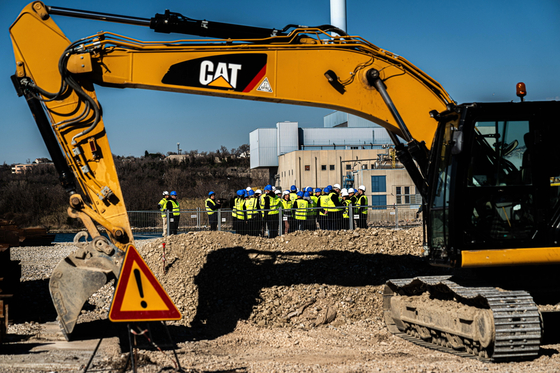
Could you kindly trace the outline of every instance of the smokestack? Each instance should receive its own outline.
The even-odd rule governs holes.
[[[332,25],[339,28],[347,33],[346,16],[346,0],[330,0],[330,4],[331,24]]]

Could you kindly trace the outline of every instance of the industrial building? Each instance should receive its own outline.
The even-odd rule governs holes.
[[[387,132],[380,126],[364,119],[343,112],[335,112],[324,117],[324,128],[299,128],[298,122],[278,122],[275,128],[259,128],[250,133],[251,168],[269,168],[270,183],[282,189],[287,189],[292,185],[301,188],[308,186],[321,188],[338,183],[345,187],[356,187],[364,185],[371,204],[376,205],[410,204],[419,205],[421,196],[416,195],[415,187],[407,172],[397,160]]]

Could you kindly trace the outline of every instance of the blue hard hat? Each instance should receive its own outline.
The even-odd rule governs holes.
[[[319,188],[316,188],[315,191],[315,193],[320,193],[323,191]]]
[[[291,191],[296,191],[297,189],[298,188],[294,185],[293,184],[290,188]]]
[[[265,191],[270,191],[272,190],[272,186],[270,185],[266,185],[264,188]]]
[[[303,193],[304,192],[300,191],[295,194],[299,197],[303,197]]]
[[[248,192],[248,196],[252,196],[256,193],[252,190],[249,190]]]
[[[305,188],[305,192],[311,192],[314,190],[310,187],[306,187],[308,188]]]
[[[172,196],[176,196],[177,194],[177,192],[175,191],[173,191],[169,194]]]
[[[306,191],[304,194],[304,197],[310,197],[310,193]]]
[[[238,196],[243,196],[244,194],[244,190],[238,190],[237,193]]]
[[[210,191],[208,195],[209,196],[213,195],[214,194],[216,193],[214,191]]]

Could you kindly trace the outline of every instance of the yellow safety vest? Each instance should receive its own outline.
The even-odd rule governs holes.
[[[258,212],[256,211],[257,203],[257,199],[253,197],[246,200],[246,205],[247,218],[248,220],[254,218],[254,217]]]
[[[281,201],[282,205],[283,211],[284,216],[290,216],[292,215],[291,210],[293,206],[293,202],[290,200],[285,200],[283,197]]]
[[[348,206],[353,202],[349,199],[345,200],[342,203],[346,205],[346,209],[345,207],[343,214],[343,218],[349,218],[349,208]]]
[[[216,205],[216,204],[212,199],[208,198],[205,201],[206,210],[209,216],[215,213],[216,211],[207,206],[207,202],[210,201],[215,207]]]
[[[160,211],[162,212],[161,216],[164,217],[166,217],[166,212],[165,214],[166,206],[168,199],[164,197],[158,204],[160,207]]]
[[[295,218],[298,220],[306,220],[307,218],[309,203],[307,200],[301,199],[296,199],[295,203],[297,207],[295,214]]]
[[[261,196],[261,209],[264,209],[265,203],[264,197],[268,197],[270,199],[269,208],[270,210],[266,211],[262,210],[262,215],[264,218],[264,213],[268,211],[268,215],[278,215],[278,211],[280,208],[280,203],[281,199],[276,196],[272,197],[268,195],[266,196]]]
[[[313,195],[311,196],[310,197],[311,203],[309,207],[311,207],[316,208],[318,205],[318,197],[314,195]],[[313,210],[309,210],[309,215],[314,216],[316,216],[318,210],[316,209],[311,209]]]
[[[232,218],[236,219],[237,217],[237,209],[238,197],[237,197],[233,199],[235,200],[234,201],[232,211]]]
[[[281,200],[279,197],[275,196],[276,197],[270,197],[270,209],[271,209],[268,213],[268,215],[275,215],[279,214],[279,210],[281,202]]]
[[[360,196],[356,204],[358,207],[359,205],[362,214],[367,214],[368,212],[367,213],[368,200],[366,195],[364,194]]]
[[[343,210],[342,209],[336,206],[332,200],[332,196],[334,195],[338,197],[337,193],[335,192],[330,192],[328,196],[327,207],[328,205],[327,211],[331,211],[335,212]]]
[[[237,212],[237,218],[240,220],[244,220],[246,219],[246,215],[244,209],[244,207],[245,199],[241,197],[236,200],[236,204],[235,204]]]
[[[320,199],[321,206],[325,211],[326,212],[322,212],[322,210],[318,213],[323,216],[327,215],[326,208],[328,205],[328,203],[329,195],[324,194],[326,195],[323,195],[319,196],[319,201]]]
[[[180,214],[180,212],[179,203],[172,199],[171,198],[172,207],[173,205],[172,214],[175,216],[179,216]]]
[[[259,198],[259,206],[261,210],[261,216],[264,217],[266,212],[270,213],[269,211],[265,211],[265,198],[268,197],[270,197],[265,193],[263,193]]]

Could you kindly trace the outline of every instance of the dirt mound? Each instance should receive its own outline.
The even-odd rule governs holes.
[[[355,231],[310,231],[296,232],[273,239],[245,236],[224,232],[196,232],[169,237],[166,246],[166,274],[163,274],[162,249],[163,238],[142,246],[141,253],[183,315],[180,325],[198,326],[208,333],[219,335],[233,330],[239,320],[246,320],[259,326],[309,328],[329,324],[334,325],[351,324],[358,321],[380,323],[382,302],[382,287],[387,279],[434,273],[435,269],[427,266],[421,258],[422,232],[420,228],[401,230],[375,228]]]

